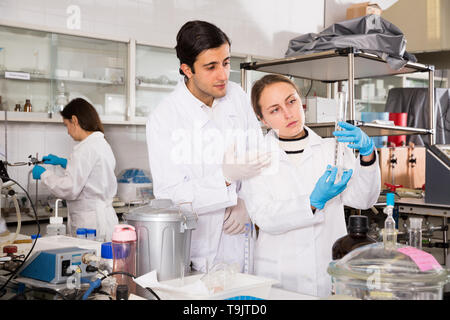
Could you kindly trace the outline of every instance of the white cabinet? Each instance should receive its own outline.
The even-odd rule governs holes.
[[[157,106],[166,95],[173,91],[177,83],[181,76],[179,73],[179,63],[174,49],[162,48],[151,46],[136,44],[136,71],[135,84],[136,90],[135,115],[136,119],[142,118],[146,118],[151,111]]]
[[[64,104],[76,97],[84,98],[96,108],[103,120],[122,121],[126,119],[127,109],[126,97],[127,79],[128,43],[99,39],[10,27],[0,26],[1,49],[0,66],[0,92],[3,110],[14,111],[16,104],[20,104],[22,111],[26,99],[30,99],[32,106],[32,111],[40,113],[28,116],[17,116],[12,114],[7,118],[14,119],[34,119],[49,118],[49,114],[58,113]]]

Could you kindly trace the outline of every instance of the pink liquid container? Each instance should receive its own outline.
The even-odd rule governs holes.
[[[120,224],[115,226],[112,237],[113,265],[113,272],[126,272],[134,276],[136,275],[136,232],[134,227],[126,224]],[[116,285],[128,285],[128,293],[136,293],[136,287],[135,283],[131,277],[124,274],[118,274],[114,276],[116,280]]]

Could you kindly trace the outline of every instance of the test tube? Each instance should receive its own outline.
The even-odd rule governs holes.
[[[346,114],[347,96],[345,92],[338,92],[338,110],[337,117],[335,123],[335,131],[338,131],[342,130],[338,124],[339,121],[346,121]],[[336,136],[335,138],[335,151],[334,164],[338,169],[336,181],[339,181],[342,175],[343,169],[344,144],[338,141]]]

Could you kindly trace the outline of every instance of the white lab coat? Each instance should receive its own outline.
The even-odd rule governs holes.
[[[191,202],[194,210],[199,216],[197,227],[192,233],[191,250],[191,259],[194,269],[205,272],[206,260],[209,268],[218,263],[239,263],[242,269],[244,261],[244,235],[225,235],[222,230],[225,209],[237,204],[237,183],[226,186],[222,171],[222,166],[224,151],[224,140],[229,130],[237,130],[244,134],[251,128],[263,138],[261,129],[250,105],[249,100],[242,89],[235,83],[229,81],[226,95],[219,99],[215,99],[209,116],[202,108],[203,103],[191,94],[182,79],[174,91],[162,101],[158,107],[149,116],[147,123],[147,141],[150,167],[153,180],[153,191],[156,198],[167,198],[177,203]],[[248,147],[250,143],[246,138],[241,136],[239,141]]]
[[[41,176],[41,180],[55,196],[66,200],[68,207],[68,234],[75,235],[77,228],[85,228],[96,229],[98,239],[104,239],[104,241],[111,241],[112,233],[115,225],[118,224],[118,219],[112,204],[113,198],[117,191],[117,184],[116,177],[114,173],[115,163],[114,155],[110,146],[104,138],[103,133],[96,131],[74,146],[73,152],[68,159],[66,168],[62,177],[47,169]]]
[[[299,166],[289,161],[285,152],[280,148],[279,170],[277,173],[265,174],[243,181],[241,193],[253,222],[260,228],[255,250],[255,274],[276,279],[284,289],[321,297],[325,297],[331,295],[331,279],[327,272],[328,263],[332,261],[332,246],[336,240],[347,233],[344,214],[344,205],[360,209],[368,209],[376,202],[380,191],[380,172],[378,161],[367,167],[360,166],[359,158],[355,158],[350,148],[345,148],[345,167],[353,169],[353,174],[345,190],[339,195],[327,202],[324,208],[313,213],[311,209],[309,197],[313,190],[317,181],[324,173],[328,164],[333,164],[335,146],[334,139],[323,139],[307,127],[309,134],[309,143],[305,148]],[[271,130],[265,137],[275,143],[277,139]]]

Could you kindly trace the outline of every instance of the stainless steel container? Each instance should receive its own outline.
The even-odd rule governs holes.
[[[180,277],[184,273],[190,272],[190,257],[191,235],[192,230],[196,228],[198,217],[193,211],[191,205],[186,203],[178,205],[167,199],[154,199],[147,205],[131,210],[126,216],[127,223],[135,227],[137,236],[136,262],[137,266],[136,276],[140,276],[156,269],[157,271],[158,281],[167,280]]]

